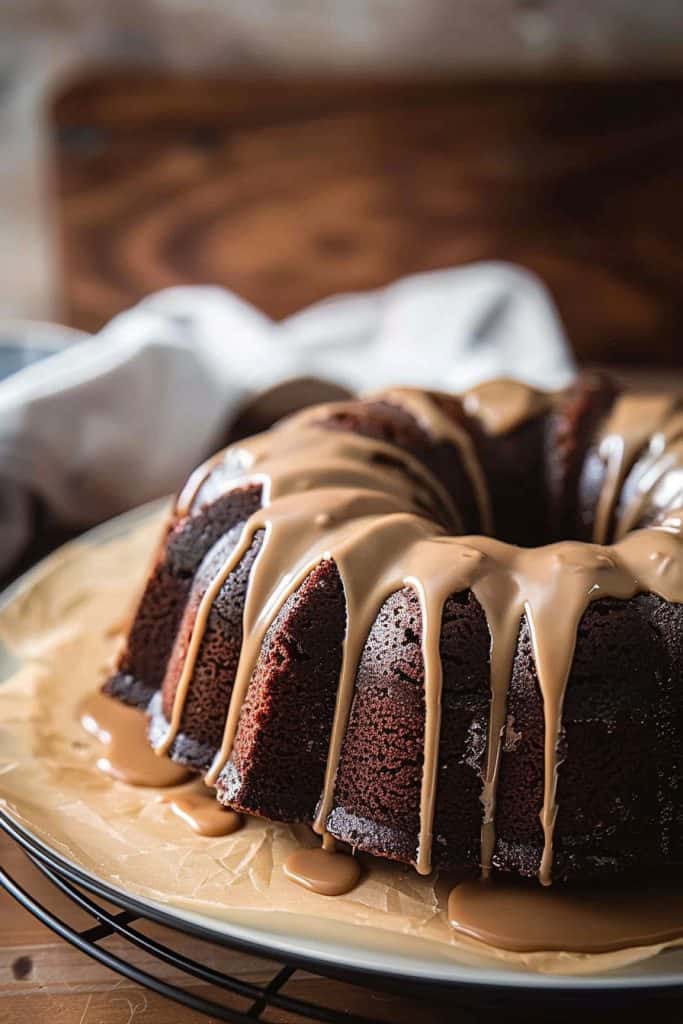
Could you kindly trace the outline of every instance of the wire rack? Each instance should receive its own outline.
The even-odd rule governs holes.
[[[218,1020],[230,1022],[246,1022],[258,1019],[269,1005],[284,1011],[300,1020],[327,1022],[331,1024],[371,1024],[372,1018],[354,1015],[283,994],[281,990],[298,969],[293,965],[283,964],[266,984],[254,984],[204,965],[166,944],[146,935],[134,925],[145,918],[126,910],[112,913],[95,900],[82,892],[71,882],[29,854],[29,858],[50,882],[93,918],[93,925],[82,930],[76,930],[43,904],[0,867],[0,885],[46,926],[76,948],[121,975],[187,1007]],[[100,943],[115,934],[120,936],[155,959],[158,963],[170,965],[179,973],[179,982],[173,983],[162,979],[104,948]],[[184,979],[197,979],[248,1001],[246,1010],[237,1010],[205,997],[196,994],[184,986]]]
[[[29,912],[68,943],[117,973],[187,1007],[220,1021],[243,1022],[258,1020],[269,1007],[288,1014],[287,1020],[326,1022],[332,1024],[379,1024],[376,1018],[356,1014],[286,994],[282,990],[299,969],[326,979],[337,978],[349,984],[373,987],[386,991],[392,984],[381,986],[381,976],[350,970],[322,971],[316,963],[300,957],[284,963],[281,954],[245,942],[221,940],[220,945],[266,958],[271,965],[275,961],[272,977],[264,983],[254,983],[206,965],[174,947],[190,933],[204,941],[215,942],[210,934],[197,927],[175,927],[155,912],[128,905],[128,899],[117,900],[115,894],[107,890],[106,897],[93,895],[74,880],[72,871],[66,870],[38,843],[0,811],[0,827],[19,843],[28,859],[57,890],[88,915],[92,923],[77,930],[0,866],[0,885]],[[101,944],[113,936],[118,936],[149,956],[155,969],[164,965],[171,967],[174,980],[170,981],[134,964],[130,956],[116,954]],[[191,990],[190,983],[193,979],[206,983],[222,993],[238,996],[246,1004],[244,1009],[236,1009]],[[149,921],[163,924],[163,941],[144,933],[142,929]],[[458,1012],[457,1000],[450,999],[450,1010]],[[464,1010],[468,1021],[472,1014]]]
[[[659,1024],[683,1020],[683,979],[663,990],[630,988],[620,994],[603,990],[542,993],[535,987],[496,988],[492,986],[451,984],[441,991],[416,977],[399,979],[355,966],[340,968],[300,955],[283,956],[279,950],[234,938],[220,937],[200,926],[181,920],[101,885],[61,860],[0,810],[0,827],[21,846],[26,856],[59,893],[63,894],[93,922],[76,929],[0,866],[0,886],[47,927],[82,952],[126,978],[210,1018],[235,1024],[257,1020],[269,1009],[286,1015],[287,1022],[313,1021],[328,1024],[382,1024],[381,1020],[287,994],[283,990],[299,970],[325,980],[331,979],[378,993],[405,994],[434,1006],[433,1021],[509,1024],[552,1019],[556,1024],[575,1019],[577,1007],[588,1022],[599,1011],[601,1024],[617,1020],[623,1024],[623,1006],[657,1006]],[[259,984],[214,968],[176,948],[189,934],[219,949],[226,947],[264,959],[272,968],[272,977]],[[115,935],[148,956],[156,973],[133,964],[132,948],[121,956],[101,944]],[[191,990],[192,980],[211,985],[219,993],[239,998],[244,1007],[235,1008]],[[150,923],[162,927],[163,941],[142,930]],[[171,967],[173,982],[158,976],[158,969]],[[339,987],[334,988],[339,1004]],[[564,1016],[571,1006],[571,1017]]]

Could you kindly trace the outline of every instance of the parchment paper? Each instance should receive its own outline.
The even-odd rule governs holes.
[[[80,867],[130,894],[230,921],[259,923],[289,914],[299,931],[309,920],[312,935],[328,924],[364,941],[386,936],[386,948],[417,948],[470,965],[563,974],[588,974],[621,967],[654,955],[664,946],[649,947],[598,955],[559,953],[514,954],[457,937],[446,922],[448,880],[419,877],[413,869],[365,857],[362,883],[345,897],[327,898],[305,891],[285,878],[281,864],[297,844],[317,842],[310,830],[249,819],[241,831],[229,837],[205,838],[193,834],[151,790],[130,787],[102,775],[95,766],[99,743],[83,731],[75,718],[79,700],[101,682],[117,650],[130,605],[145,578],[163,519],[163,512],[132,530],[126,537],[104,543],[80,542],[66,546],[47,560],[28,585],[0,613],[0,636],[9,668],[0,686],[0,803],[21,824]]]

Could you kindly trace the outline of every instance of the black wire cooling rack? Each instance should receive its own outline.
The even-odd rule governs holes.
[[[101,903],[84,893],[71,881],[27,851],[29,859],[53,885],[93,919],[93,925],[81,930],[75,929],[42,903],[0,866],[0,885],[27,910],[64,940],[117,973],[189,1008],[221,1021],[234,1022],[255,1021],[270,1006],[285,1011],[297,1020],[325,1022],[332,1024],[374,1024],[371,1018],[358,1016],[283,994],[281,990],[299,968],[293,964],[282,964],[266,984],[254,984],[204,965],[175,949],[171,945],[145,935],[135,924],[147,918],[130,910],[108,911]],[[171,966],[180,976],[175,984],[162,979],[104,948],[100,942],[116,934],[151,956],[157,963]],[[245,1010],[238,1010],[194,993],[184,986],[184,980],[190,978],[198,979],[248,1002]],[[174,939],[170,929],[169,944]]]
[[[28,911],[68,943],[124,977],[212,1019],[240,1024],[260,1019],[267,1009],[284,1014],[289,1022],[313,1021],[325,1024],[382,1024],[381,1020],[286,994],[283,990],[298,971],[380,993],[404,994],[434,1006],[430,1019],[458,1024],[502,1024],[553,1019],[554,1024],[576,1019],[576,1009],[580,1007],[585,1022],[599,1012],[601,1024],[617,1019],[622,1023],[623,1007],[656,1006],[659,1023],[683,1021],[683,979],[672,979],[664,986],[629,987],[621,991],[597,988],[587,991],[564,989],[544,992],[536,986],[496,987],[489,985],[450,984],[441,988],[416,977],[384,975],[356,965],[344,968],[300,955],[288,955],[267,946],[214,933],[188,920],[180,919],[105,886],[61,859],[0,809],[0,827],[21,846],[28,859],[54,887],[89,917],[93,923],[77,930],[0,866],[0,885]],[[268,981],[258,984],[232,975],[203,963],[173,946],[186,941],[188,934],[215,947],[224,947],[265,959],[274,972]],[[173,982],[135,964],[132,955],[118,955],[100,943],[115,936],[146,954],[155,968],[172,968]],[[238,998],[245,1008],[234,1008],[191,990],[192,979],[208,984],[221,993]],[[141,930],[150,922],[162,926],[163,942]]]
[[[231,1022],[257,1021],[269,1007],[286,1013],[288,1021],[315,1021],[330,1024],[379,1024],[376,1018],[356,1014],[286,994],[282,990],[299,969],[322,978],[334,978],[349,984],[396,990],[396,984],[375,974],[356,970],[320,970],[318,963],[302,957],[292,957],[289,963],[273,950],[246,942],[220,940],[220,945],[266,958],[274,966],[272,978],[263,984],[253,983],[206,965],[178,950],[173,944],[189,934],[216,945],[216,937],[199,926],[185,923],[180,927],[164,914],[106,889],[93,895],[98,886],[93,879],[87,878],[88,892],[84,891],[78,870],[61,865],[58,859],[6,815],[0,812],[0,827],[21,846],[28,859],[59,892],[65,895],[92,920],[92,924],[80,929],[74,928],[0,866],[0,885],[28,911],[65,941],[122,976],[215,1020]],[[155,966],[171,966],[175,980],[171,982],[134,964],[131,957],[117,955],[100,943],[115,935],[148,955]],[[192,978],[245,1001],[245,1009],[237,1009],[191,991],[188,984]],[[164,942],[145,934],[141,929],[149,921],[163,925]],[[449,999],[449,1020],[463,1020],[458,1013],[457,1000]],[[463,1009],[467,1022],[472,1020],[471,1012]],[[105,900],[114,910],[108,909],[100,901]]]

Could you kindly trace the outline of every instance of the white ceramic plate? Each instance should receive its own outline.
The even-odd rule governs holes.
[[[587,977],[554,976],[503,968],[474,967],[454,962],[453,957],[440,954],[436,943],[412,944],[401,949],[400,939],[389,948],[376,931],[335,923],[333,931],[318,926],[308,918],[297,919],[290,914],[231,913],[229,920],[218,920],[208,916],[131,896],[72,863],[3,812],[0,823],[26,847],[50,866],[56,866],[74,881],[114,902],[161,921],[224,943],[241,945],[269,955],[324,969],[368,972],[399,980],[411,980],[439,985],[506,990],[510,995],[534,992],[541,996],[560,995],[624,997],[636,990],[662,994],[683,988],[683,949],[666,951],[658,956],[616,971]],[[155,503],[126,514],[89,532],[83,539],[89,544],[98,545],[126,535],[146,519],[159,513],[159,504]],[[39,566],[12,584],[0,597],[0,607],[5,607],[30,585],[33,574],[41,571]],[[8,677],[14,662],[0,644],[0,679]]]

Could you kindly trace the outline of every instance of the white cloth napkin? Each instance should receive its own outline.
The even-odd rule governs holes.
[[[33,498],[41,498],[54,520],[69,526],[85,526],[178,488],[192,468],[218,443],[229,421],[249,398],[281,381],[306,376],[321,378],[357,391],[402,383],[454,391],[495,376],[511,376],[549,387],[563,386],[573,375],[573,362],[557,314],[543,286],[526,271],[501,263],[484,263],[408,277],[378,291],[332,298],[278,323],[228,291],[214,287],[177,287],[157,293],[116,318],[95,336],[76,341],[66,328],[62,349],[0,381],[0,570],[8,568],[31,538]],[[0,325],[5,345],[41,346],[31,324]],[[58,348],[59,328],[52,327],[50,349]]]

